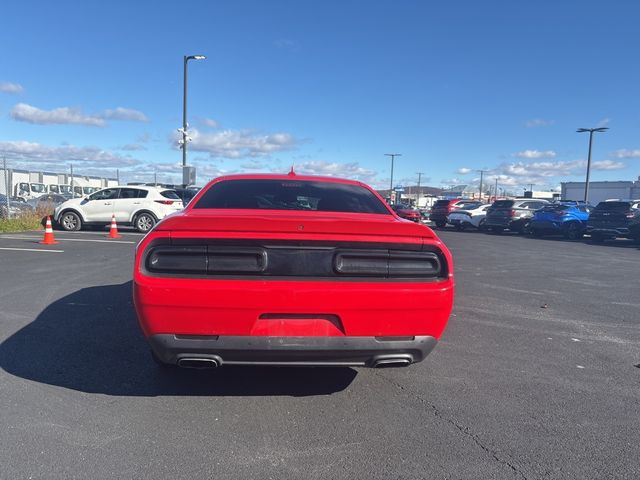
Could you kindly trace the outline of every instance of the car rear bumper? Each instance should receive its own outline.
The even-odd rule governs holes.
[[[156,334],[148,338],[151,348],[159,360],[165,363],[186,366],[257,365],[298,366],[341,366],[364,367],[403,366],[422,361],[436,345],[437,340],[431,336],[399,337],[264,337],[248,336],[187,336],[167,334]]]

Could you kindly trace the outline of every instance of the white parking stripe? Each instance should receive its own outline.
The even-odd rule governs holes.
[[[0,250],[21,251],[42,252],[58,253],[62,253],[65,251],[61,250],[40,249],[16,248],[2,247],[1,247],[0,246]]]
[[[125,244],[135,244],[138,242],[132,241],[113,240],[83,239],[75,239],[63,238],[58,236],[55,241],[64,241],[87,242],[114,243]],[[29,240],[41,240],[41,237],[12,236],[0,236],[0,239],[6,239]]]

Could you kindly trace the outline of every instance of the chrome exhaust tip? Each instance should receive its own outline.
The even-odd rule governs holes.
[[[211,369],[219,367],[221,365],[221,361],[213,358],[195,357],[188,358],[188,357],[179,358],[177,363],[179,367],[185,368],[204,369]]]
[[[413,361],[413,356],[406,354],[408,355],[401,355],[385,357],[379,357],[374,359],[373,364],[373,368],[386,368],[405,367],[410,365]]]

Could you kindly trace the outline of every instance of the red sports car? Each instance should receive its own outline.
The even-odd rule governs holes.
[[[240,175],[220,177],[204,187],[185,209],[162,220],[137,246],[134,270],[134,301],[140,323],[157,363],[202,368],[225,365],[402,366],[421,361],[433,348],[445,328],[452,308],[454,284],[452,259],[449,251],[429,227],[401,220],[375,191],[358,181],[298,175]]]

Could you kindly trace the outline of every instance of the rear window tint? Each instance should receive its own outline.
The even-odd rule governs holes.
[[[495,201],[492,205],[493,208],[510,208],[513,206],[514,202],[513,200],[497,200],[499,201]]]
[[[451,201],[452,200],[437,200],[434,205],[434,207],[439,207],[448,206]]]
[[[610,201],[612,202],[602,202],[598,204],[595,208],[596,211],[625,211],[631,208],[631,202]]]
[[[282,210],[303,210],[341,212],[383,214],[391,214],[385,206],[372,192],[361,186],[329,182],[311,181],[256,179],[224,180],[213,185],[202,195],[193,208],[200,209],[259,209]]]
[[[175,191],[171,190],[166,190],[161,192],[160,192],[163,197],[170,199],[177,200],[181,200],[181,199]]]

